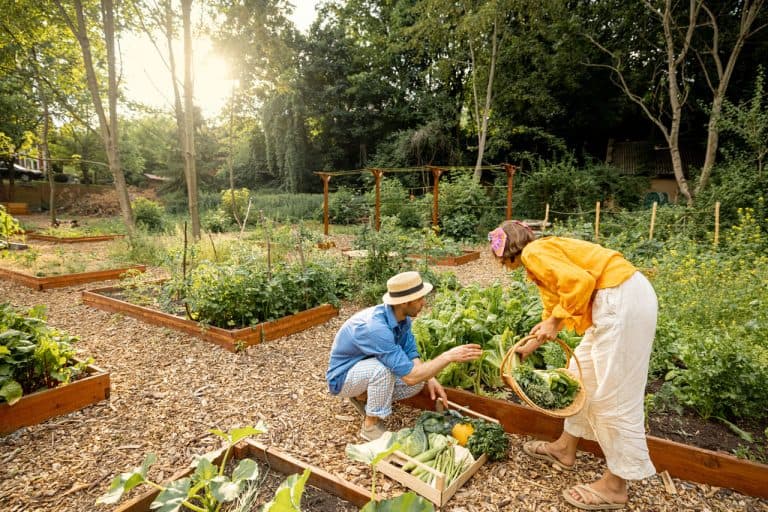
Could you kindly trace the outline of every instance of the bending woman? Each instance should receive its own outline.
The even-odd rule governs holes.
[[[528,276],[538,287],[544,307],[543,318],[529,333],[536,336],[517,350],[524,358],[544,343],[555,338],[562,328],[571,328],[584,337],[574,352],[581,365],[587,401],[580,413],[566,419],[561,436],[553,442],[532,441],[523,445],[527,455],[550,462],[556,469],[571,470],[575,464],[577,447],[580,438],[597,441],[606,457],[607,469],[600,479],[589,484],[580,484],[563,491],[565,500],[579,508],[593,510],[622,508],[628,501],[628,480],[639,480],[655,474],[655,469],[649,457],[645,434],[643,406],[649,361],[656,327],[658,305],[655,293],[649,281],[617,252],[586,241],[557,237],[536,239],[529,226],[517,221],[507,221],[488,235],[492,250],[497,260],[509,270],[524,265]]]

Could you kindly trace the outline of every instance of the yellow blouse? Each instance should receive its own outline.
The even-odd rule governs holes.
[[[618,286],[629,278],[637,270],[620,253],[590,242],[575,239],[556,237],[546,237],[529,243],[522,251],[521,260],[527,271],[529,277],[539,288],[544,308],[543,320],[553,316],[564,320],[565,327],[571,328],[581,335],[592,323],[592,304],[595,290]]]

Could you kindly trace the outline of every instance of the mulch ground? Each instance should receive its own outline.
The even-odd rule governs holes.
[[[82,306],[80,292],[92,285],[35,292],[16,284],[0,280],[0,300],[21,308],[45,303],[49,310],[49,323],[81,338],[79,350],[111,373],[112,391],[110,400],[0,438],[0,510],[11,512],[30,511],[82,512],[109,508],[94,505],[96,498],[105,492],[112,477],[140,464],[147,452],[156,452],[158,459],[149,476],[159,482],[190,462],[193,456],[219,447],[219,440],[208,431],[213,428],[226,430],[264,420],[270,430],[258,439],[369,489],[372,475],[366,466],[348,461],[344,453],[346,443],[359,443],[360,420],[352,406],[328,394],[324,378],[329,350],[338,327],[358,308],[346,303],[338,316],[323,325],[234,354],[192,336],[142,323],[135,319]],[[446,505],[445,511],[546,511],[573,510],[560,496],[562,488],[597,479],[605,468],[602,460],[580,453],[577,472],[562,474],[523,454],[521,447],[528,437],[511,435],[511,448],[507,460],[485,465]],[[678,495],[667,494],[660,478],[656,476],[631,484],[629,511],[768,511],[768,501],[701,484],[675,480]],[[485,253],[479,261],[451,268],[463,282],[489,282],[502,277]],[[399,405],[386,424],[392,431],[413,422],[419,411]],[[381,495],[396,495],[404,489],[382,475],[377,480]]]

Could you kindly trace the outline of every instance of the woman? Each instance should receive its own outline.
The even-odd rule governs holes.
[[[572,328],[584,337],[574,352],[581,365],[583,385],[587,394],[587,401],[580,413],[566,419],[562,435],[555,442],[533,441],[524,444],[524,451],[532,457],[544,460],[561,470],[572,470],[576,460],[577,447],[580,437],[597,441],[606,457],[607,469],[601,479],[587,485],[579,484],[563,491],[563,497],[575,507],[590,510],[620,509],[628,502],[628,480],[639,480],[656,474],[649,456],[645,436],[643,403],[649,361],[656,325],[658,306],[656,296],[648,280],[617,252],[586,241],[557,237],[536,238],[528,225],[517,221],[507,221],[488,235],[494,257],[509,270],[524,265],[528,276],[538,287],[544,307],[543,318],[529,333],[536,336],[517,350],[524,358],[544,343],[555,338],[562,328]]]

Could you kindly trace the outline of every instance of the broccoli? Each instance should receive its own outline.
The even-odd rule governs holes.
[[[520,387],[529,399],[539,406],[546,409],[561,409],[567,407],[573,402],[580,387],[579,383],[564,369],[560,368],[549,370],[538,370],[527,364],[520,364],[513,369],[513,376]]]
[[[472,434],[467,441],[466,448],[469,449],[474,458],[478,458],[482,453],[486,453],[491,461],[497,461],[506,458],[509,445],[509,440],[500,424],[479,419],[470,420],[474,430]]]

